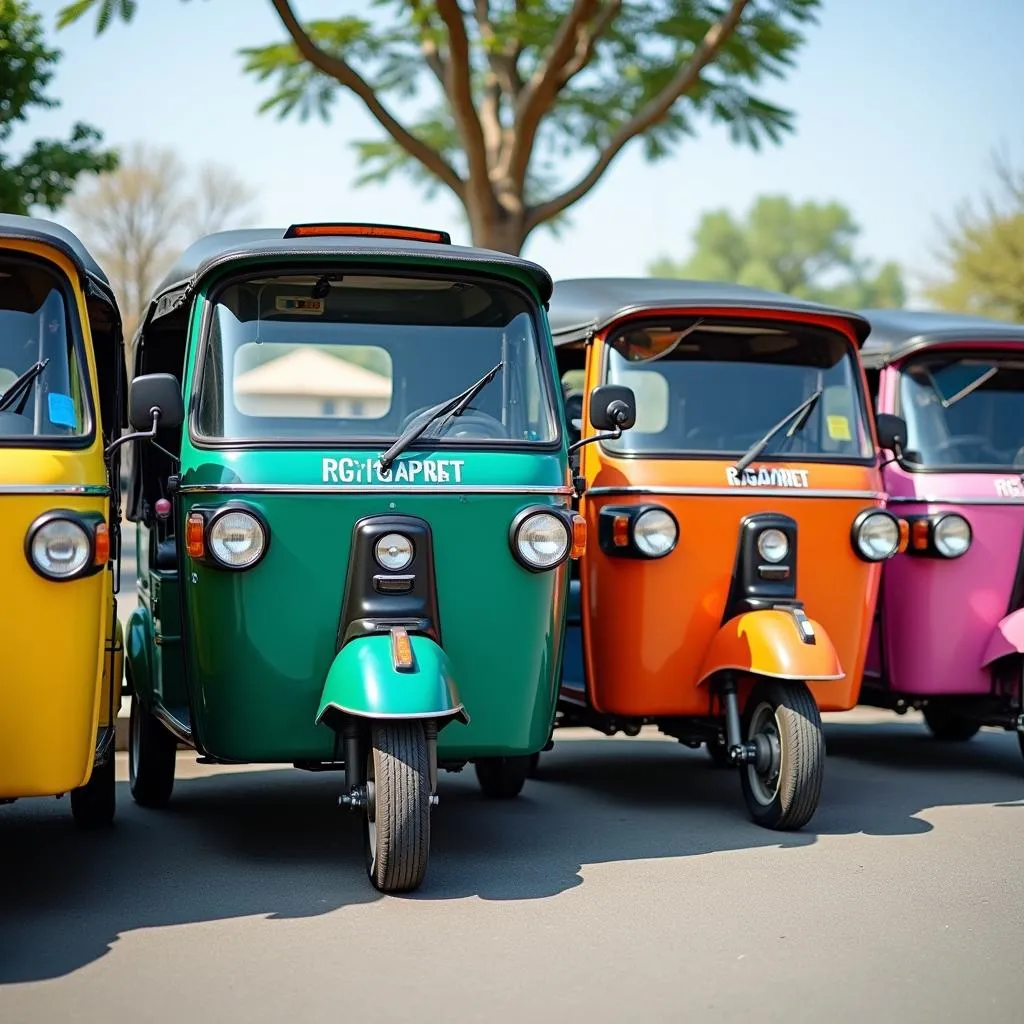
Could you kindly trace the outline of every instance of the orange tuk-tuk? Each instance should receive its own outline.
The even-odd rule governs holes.
[[[647,724],[693,748],[705,743],[716,763],[738,767],[744,797],[753,820],[768,829],[796,829],[810,821],[819,801],[825,751],[819,712],[851,709],[857,700],[883,561],[906,547],[905,528],[886,510],[877,451],[892,439],[875,437],[858,352],[870,325],[853,313],[741,286],[677,280],[583,279],[558,282],[549,310],[568,421],[581,442],[574,455],[578,502],[592,540],[574,570],[556,726],[580,726],[635,735]],[[609,424],[605,411],[617,395],[637,416]]]

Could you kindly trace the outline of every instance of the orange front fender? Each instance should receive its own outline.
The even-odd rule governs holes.
[[[766,609],[741,614],[726,622],[714,637],[702,664],[697,684],[701,684],[717,673],[725,671],[789,680],[812,681],[829,681],[841,679],[845,676],[831,640],[818,622],[809,619],[814,629],[816,643],[810,644],[802,640],[796,621],[792,614],[784,610]]]

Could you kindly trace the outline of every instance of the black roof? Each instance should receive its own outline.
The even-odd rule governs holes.
[[[155,298],[190,287],[217,266],[248,257],[300,256],[389,256],[398,258],[428,260],[498,270],[517,269],[531,278],[544,302],[550,297],[552,286],[550,275],[539,265],[508,254],[482,249],[447,244],[363,236],[311,236],[286,238],[284,228],[253,228],[220,232],[205,236],[186,248],[154,294]]]
[[[806,313],[839,317],[849,322],[861,343],[869,332],[869,324],[855,313],[780,294],[733,284],[680,279],[644,278],[594,278],[559,280],[555,284],[549,315],[556,346],[582,340],[592,331],[602,330],[624,315],[662,308],[708,307],[776,312],[783,314]]]
[[[45,243],[57,248],[66,254],[76,265],[82,274],[92,278],[108,292],[112,291],[107,276],[79,238],[72,232],[60,224],[44,219],[11,214],[0,213],[0,237],[25,240]]]
[[[940,312],[879,309],[858,311],[871,323],[871,333],[862,350],[862,356],[867,366],[880,366],[937,344],[955,342],[1014,341],[1024,343],[1024,325],[1015,325],[978,316]]]

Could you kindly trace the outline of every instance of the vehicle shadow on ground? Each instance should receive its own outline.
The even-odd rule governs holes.
[[[545,899],[583,884],[582,870],[589,865],[764,848],[806,847],[823,834],[909,835],[933,828],[916,814],[935,805],[1012,802],[1021,798],[1019,755],[1014,738],[987,734],[966,745],[919,744],[904,726],[828,726],[830,756],[821,807],[808,828],[800,833],[772,833],[748,821],[735,772],[714,768],[704,753],[655,739],[577,739],[557,742],[518,801],[492,802],[481,797],[472,768],[441,778],[441,801],[433,816],[431,861],[424,887],[406,899],[430,901],[475,897],[497,901]],[[141,929],[260,915],[275,919],[307,917],[382,899],[369,885],[363,867],[361,819],[336,808],[341,776],[270,770],[223,772],[179,781],[169,809],[149,812],[133,805],[125,784],[119,784],[118,826],[103,833],[77,833],[65,802],[25,801],[0,810],[0,984],[41,980],[66,975],[105,955],[121,934]]]

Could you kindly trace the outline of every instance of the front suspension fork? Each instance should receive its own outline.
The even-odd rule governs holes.
[[[732,673],[726,673],[719,684],[718,692],[724,713],[726,729],[726,753],[731,764],[738,766],[752,762],[759,768],[772,756],[761,736],[747,742],[743,740],[736,679]]]
[[[342,734],[345,756],[345,780],[346,792],[339,797],[339,805],[348,807],[352,812],[367,807],[369,789],[366,776],[366,762],[367,732],[354,718],[350,717],[345,721]],[[437,722],[425,721],[424,726],[428,750],[428,770],[430,797],[430,804],[435,807],[438,802],[437,788],[438,783],[437,734]]]

